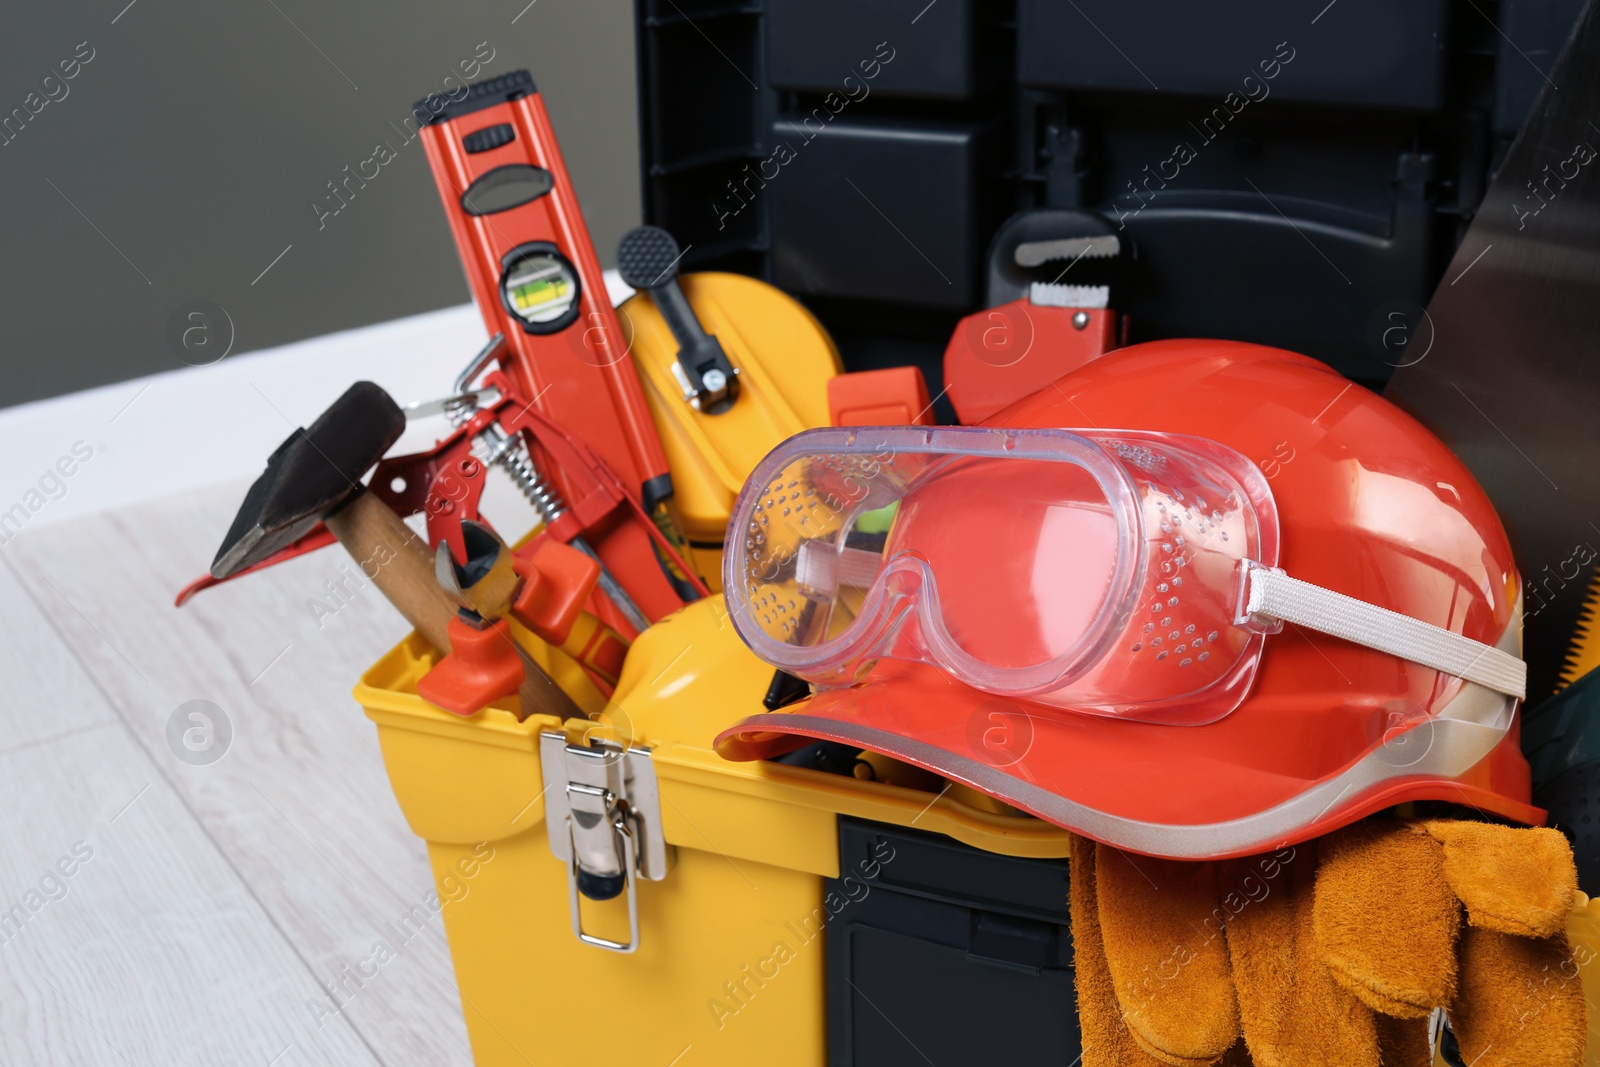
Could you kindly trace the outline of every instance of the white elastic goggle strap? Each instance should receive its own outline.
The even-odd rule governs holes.
[[[1527,666],[1523,660],[1494,647],[1431,624],[1292,577],[1279,570],[1256,566],[1250,568],[1246,611],[1252,616],[1292,623],[1415,662],[1520,699],[1525,698]]]
[[[883,568],[881,553],[865,550],[837,547],[820,541],[809,540],[801,543],[796,562],[796,581],[804,595],[812,599],[831,600],[841,587],[869,588]]]

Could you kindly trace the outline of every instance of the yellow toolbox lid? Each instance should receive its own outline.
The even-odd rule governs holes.
[[[414,633],[366,672],[354,694],[380,729],[380,741],[397,798],[414,832],[431,841],[462,843],[498,840],[538,824],[544,819],[539,734],[559,730],[573,743],[591,735],[649,750],[663,797],[662,824],[668,842],[830,876],[838,874],[836,816],[847,815],[940,833],[987,851],[1014,856],[1055,857],[1067,855],[1067,832],[1033,817],[1011,813],[913,768],[873,761],[889,781],[858,779],[770,762],[736,763],[715,754],[711,741],[724,726],[759,710],[773,670],[754,656],[733,631],[720,595],[702,599],[645,631],[630,650],[617,692],[602,708],[580,699],[593,718],[562,722],[542,715],[518,722],[508,700],[466,719],[436,708],[416,695],[416,682],[434,663],[434,653]],[[562,683],[571,682],[571,662],[546,649],[545,664]]]

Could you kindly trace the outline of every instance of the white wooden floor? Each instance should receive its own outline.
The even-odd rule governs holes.
[[[389,923],[423,902],[433,887],[423,844],[406,827],[387,783],[373,727],[349,694],[360,673],[406,631],[402,620],[370,586],[320,625],[306,603],[339,577],[343,555],[331,549],[208,592],[175,610],[173,594],[208,566],[249,482],[293,425],[308,422],[357,377],[384,383],[403,402],[440,394],[483,337],[476,311],[460,308],[0,413],[0,513],[24,497],[53,460],[81,437],[95,454],[10,540],[0,531],[0,1065],[11,1067],[222,1065],[470,1065],[471,1059],[445,938],[438,917],[368,981],[356,974]],[[220,707],[232,732],[221,759],[197,765],[168,729],[175,710],[193,700]],[[425,446],[432,434],[418,426],[403,444]]]
[[[244,490],[243,482],[27,530],[0,549],[0,961],[0,1062],[9,1065],[152,1065],[467,1064],[470,1057],[446,944],[438,919],[364,986],[351,979],[357,961],[370,956],[381,926],[423,900],[433,886],[422,844],[405,825],[387,784],[373,728],[349,695],[358,673],[406,630],[402,619],[369,587],[319,629],[305,603],[343,560],[331,550],[203,594],[181,610],[171,607],[174,591],[207,566]],[[180,704],[208,700],[225,713],[233,735],[222,758],[206,766],[183,762],[168,741],[168,721]],[[336,1000],[323,988],[344,983]]]

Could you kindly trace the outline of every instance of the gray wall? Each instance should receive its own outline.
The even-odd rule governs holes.
[[[475,0],[445,3],[410,0],[134,0],[66,4],[31,0],[9,6],[0,45],[0,117],[20,108],[29,119],[0,128],[0,190],[6,232],[0,243],[0,406],[183,366],[167,342],[168,322],[180,304],[205,299],[225,309],[236,331],[233,354],[468,301],[467,290],[419,141],[404,144],[396,129],[418,97],[440,90],[461,61],[494,52],[481,77],[527,67],[543,93],[602,259],[610,266],[617,240],[639,217],[637,132],[631,2],[622,0]],[[369,158],[380,141],[398,153],[338,215],[319,220],[309,205],[342,170]]]

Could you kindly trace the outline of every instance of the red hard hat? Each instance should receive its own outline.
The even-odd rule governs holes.
[[[1523,823],[1541,823],[1545,814],[1530,803],[1529,768],[1520,750],[1516,698],[1404,657],[1291,624],[1265,638],[1253,683],[1234,711],[1204,725],[1181,725],[1078,712],[1035,699],[979,691],[928,662],[887,656],[867,662],[850,685],[823,689],[807,701],[745,720],[720,734],[716,748],[727,759],[750,760],[779,755],[820,737],[875,750],[960,781],[1061,826],[1117,847],[1155,856],[1200,860],[1252,854],[1309,839],[1401,801],[1451,801]],[[1103,356],[994,416],[984,425],[999,428],[1078,428],[1075,433],[1147,431],[1209,439],[1249,458],[1266,477],[1280,528],[1279,566],[1290,576],[1515,655],[1520,654],[1521,585],[1500,519],[1469,472],[1439,440],[1393,405],[1313,360],[1280,350],[1232,342],[1166,341],[1132,346]]]

